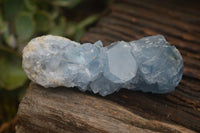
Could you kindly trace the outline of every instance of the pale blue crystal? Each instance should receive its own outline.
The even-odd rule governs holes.
[[[113,43],[107,47],[103,47],[102,42],[98,40],[95,44],[87,43],[80,45],[79,43],[71,41],[62,37],[49,35],[32,39],[23,51],[23,67],[28,77],[33,81],[45,87],[57,87],[55,86],[77,87],[82,91],[90,90],[103,96],[110,94],[122,88],[126,88],[132,90],[140,90],[144,92],[165,93],[173,91],[180,81],[183,73],[183,60],[178,50],[174,46],[170,46],[163,36],[159,35],[155,36],[146,37],[136,41],[128,42],[121,41]]]

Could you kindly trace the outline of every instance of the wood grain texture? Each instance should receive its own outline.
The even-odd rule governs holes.
[[[68,132],[73,132],[77,133],[84,132],[94,133],[96,132],[101,133],[99,132],[126,133],[133,132],[146,133],[161,132],[165,133],[172,132],[177,133],[182,132],[189,133],[187,132],[193,133],[194,131],[188,129],[177,125],[173,125],[168,123],[161,122],[154,120],[149,120],[135,114],[122,106],[118,105],[118,104],[101,97],[86,93],[82,93],[75,88],[66,88],[62,87],[56,88],[43,88],[43,87],[33,83],[31,83],[29,88],[26,93],[20,105],[18,113],[19,119],[17,128],[17,133],[24,133],[47,132],[57,132],[61,133]]]
[[[200,2],[195,0],[191,1],[171,0],[166,1],[158,0],[145,0],[141,1],[135,0],[117,0],[111,7],[109,13],[106,15],[97,23],[95,27],[90,28],[88,32],[82,37],[82,42],[94,42],[101,39],[105,45],[107,45],[115,41],[123,40],[130,41],[138,39],[147,36],[161,34],[165,36],[169,43],[176,46],[182,54],[184,62],[184,74],[181,82],[174,92],[169,94],[161,95],[150,94],[150,93],[133,92],[126,90],[122,90],[118,93],[109,96],[106,98],[123,106],[136,113],[146,117],[146,118],[173,122],[195,130],[200,132],[200,38]]]
[[[114,131],[114,128],[122,131],[149,132],[168,132],[169,126],[164,126],[163,130],[154,126],[154,124],[148,127],[148,124],[143,124],[146,122],[151,123],[156,121],[162,125],[163,122],[180,125],[198,132],[200,132],[200,38],[200,2],[196,0],[180,1],[182,0],[169,0],[165,1],[161,0],[145,0],[141,1],[137,0],[116,0],[111,6],[103,17],[99,20],[95,26],[90,28],[88,32],[82,37],[82,42],[94,42],[101,39],[105,46],[113,42],[122,40],[129,41],[135,40],[147,36],[161,34],[165,36],[169,43],[176,46],[182,54],[184,62],[184,72],[182,80],[174,92],[168,94],[158,95],[149,93],[135,92],[127,90],[121,90],[102,99],[102,98],[97,95],[79,93],[78,91],[75,91],[63,89],[44,89],[40,87],[29,87],[26,95],[20,104],[19,113],[19,129],[24,129],[29,128],[38,131],[50,131],[56,128],[58,132],[66,129],[70,129],[70,131],[77,131],[79,128],[83,133],[84,131],[105,132]],[[37,122],[41,122],[43,120],[44,125],[37,125]],[[83,102],[85,97],[89,105]],[[75,100],[78,105],[81,103],[80,108],[76,105]],[[136,116],[139,119],[134,123]],[[175,131],[183,131],[175,128]],[[113,109],[116,114],[111,113]],[[61,110],[56,110],[57,106]],[[140,121],[141,119],[145,121],[144,123]],[[125,129],[120,129],[122,125]],[[97,111],[95,115],[93,111]],[[95,122],[96,119],[100,122]],[[106,124],[103,127],[102,123]],[[146,131],[142,130],[143,127]],[[138,120],[140,124],[138,125]]]

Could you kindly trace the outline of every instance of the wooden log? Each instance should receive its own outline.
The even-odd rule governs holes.
[[[62,87],[56,88],[43,88],[43,87],[33,83],[31,83],[20,105],[18,114],[19,118],[17,129],[17,133],[24,133],[47,132],[88,132],[92,133],[97,132],[124,132],[122,133],[135,132],[147,133],[156,132],[180,132],[193,133],[194,131],[188,129],[177,125],[173,125],[168,123],[161,122],[154,120],[148,120],[111,101],[107,100],[103,97],[92,95],[94,94],[83,93],[79,91],[75,88],[66,88]]]
[[[195,131],[200,132],[200,51],[200,2],[196,0],[185,1],[175,0],[161,1],[163,0],[145,0],[141,1],[133,0],[116,0],[111,6],[105,15],[98,22],[95,26],[90,28],[88,32],[81,39],[82,42],[94,42],[101,39],[106,46],[114,41],[124,40],[129,41],[152,35],[161,34],[165,36],[168,41],[179,49],[183,57],[184,63],[184,74],[181,82],[174,92],[167,94],[159,95],[148,93],[137,92],[126,90],[122,90],[106,97],[102,97],[88,93],[86,94],[73,89],[65,88],[44,88],[35,84],[31,84],[19,107],[18,115],[19,119],[18,128],[18,132],[78,132],[173,132],[190,132]]]
[[[174,92],[163,95],[159,95],[136,92],[132,92],[125,90],[123,90],[108,97],[108,99],[130,109],[131,111],[146,117],[146,118],[173,122],[195,130],[200,132],[200,60],[200,21],[200,2],[195,0],[190,1],[170,0],[165,2],[160,0],[145,0],[141,1],[133,0],[118,0],[113,4],[111,5],[110,12],[97,23],[95,27],[90,28],[88,32],[82,37],[82,42],[94,42],[101,39],[105,45],[107,45],[115,41],[124,40],[129,41],[152,35],[161,34],[165,36],[169,43],[176,46],[180,51],[183,57],[184,63],[184,74],[181,82]]]

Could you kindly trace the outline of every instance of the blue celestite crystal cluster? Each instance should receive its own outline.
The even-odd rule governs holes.
[[[32,39],[23,51],[23,67],[28,77],[33,81],[45,87],[54,87],[58,86],[77,87],[82,91],[90,90],[103,96],[110,94],[122,88],[126,88],[132,90],[140,90],[144,92],[165,93],[173,91],[180,81],[183,73],[183,60],[178,50],[174,46],[170,46],[163,36],[159,35],[146,37],[136,41],[127,42],[121,41],[113,43],[107,47],[103,47],[102,42],[98,40],[95,44],[87,43],[81,45],[78,43],[65,38],[57,36],[47,35],[48,36],[43,36]]]

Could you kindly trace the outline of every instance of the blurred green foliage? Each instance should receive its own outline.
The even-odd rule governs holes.
[[[18,104],[23,95],[26,88],[29,82],[21,66],[21,59],[22,51],[24,47],[30,39],[40,35],[49,34],[65,36],[69,38],[74,40],[79,41],[84,32],[87,27],[95,22],[99,17],[100,12],[106,8],[110,1],[108,0],[97,1],[91,0],[0,0],[0,73],[1,71],[0,78],[0,125],[4,122],[12,118],[16,113]]]

